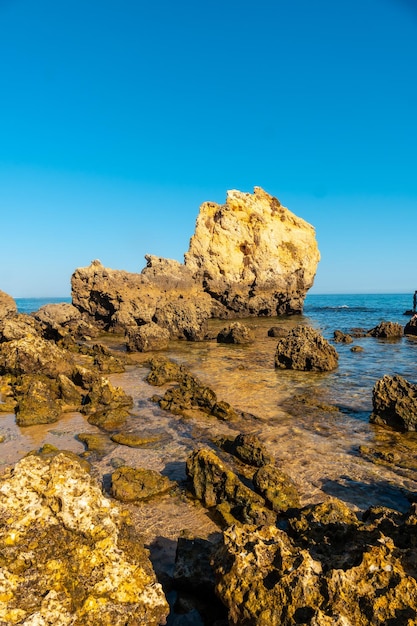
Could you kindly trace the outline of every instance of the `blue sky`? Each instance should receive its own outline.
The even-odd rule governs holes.
[[[417,288],[414,254],[417,248],[417,3],[413,0],[259,0],[161,1],[121,0],[0,0],[0,289],[16,297],[69,296],[71,272],[98,257],[106,267],[141,272],[147,253],[183,260],[201,203],[207,200],[223,203],[228,189],[252,190],[259,185],[315,227],[322,257],[311,293],[412,292]]]

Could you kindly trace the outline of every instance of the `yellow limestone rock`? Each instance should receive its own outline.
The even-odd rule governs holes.
[[[255,187],[253,194],[233,190],[228,192],[225,205],[207,202],[202,205],[197,219],[195,233],[191,238],[189,250],[185,257],[185,265],[193,272],[195,277],[201,279],[206,290],[221,303],[236,313],[254,315],[273,315],[300,311],[307,291],[312,286],[320,256],[313,227],[281,205],[278,199],[270,195],[259,187]]]
[[[61,452],[51,457],[27,456],[0,478],[0,544],[2,548],[0,564],[0,624],[79,626],[116,626],[142,624],[152,626],[165,623],[168,612],[168,605],[160,585],[156,580],[148,555],[125,514],[103,495],[100,488],[77,460]]]

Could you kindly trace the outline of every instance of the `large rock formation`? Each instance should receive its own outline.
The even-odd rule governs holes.
[[[118,332],[153,323],[168,330],[172,338],[199,340],[205,337],[207,320],[211,317],[229,318],[262,315],[301,313],[306,293],[312,285],[320,257],[313,227],[281,205],[279,201],[259,188],[255,188],[254,194],[230,191],[225,204],[205,203],[201,206],[195,229],[184,263],[147,255],[147,266],[138,274],[105,268],[99,261],[93,261],[89,267],[76,269],[72,277],[72,302],[86,319],[105,329]]]
[[[191,239],[189,251],[185,256],[185,264],[203,284],[205,289],[229,311],[240,316],[253,315],[277,315],[302,311],[305,295],[312,285],[320,257],[313,227],[281,205],[279,201],[256,186],[253,194],[229,190],[225,205],[207,202],[202,205],[197,219],[195,233]]]

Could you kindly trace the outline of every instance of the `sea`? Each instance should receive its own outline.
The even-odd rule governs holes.
[[[179,418],[161,409],[151,398],[153,394],[165,392],[149,385],[145,379],[149,370],[143,355],[137,354],[137,364],[128,367],[125,373],[110,375],[111,382],[124,388],[134,398],[134,409],[126,426],[128,430],[164,435],[157,446],[139,450],[120,446],[98,461],[95,470],[102,476],[108,475],[114,454],[128,464],[155,469],[180,482],[185,479],[185,460],[196,445],[213,446],[216,439],[246,432],[255,433],[274,456],[277,464],[297,485],[303,504],[318,502],[328,497],[339,497],[356,511],[364,511],[370,506],[386,506],[405,511],[417,493],[417,433],[400,433],[370,423],[373,386],[384,375],[398,374],[417,385],[417,338],[403,336],[393,341],[368,336],[354,339],[352,344],[333,344],[340,356],[337,370],[322,373],[282,370],[274,367],[274,357],[278,339],[268,336],[269,327],[281,326],[285,331],[301,323],[312,326],[332,343],[335,329],[348,333],[354,328],[371,329],[383,321],[396,322],[404,326],[411,316],[403,314],[413,307],[413,292],[406,294],[367,294],[307,295],[302,315],[239,320],[253,328],[256,339],[252,345],[228,345],[210,341],[196,342],[172,341],[165,355],[188,368],[215,391],[219,400],[224,400],[246,413],[239,422],[223,422],[208,416],[197,416],[192,419]],[[13,415],[0,416],[0,434],[5,440],[0,446],[0,468],[17,460],[24,454],[47,443],[82,453],[85,447],[76,437],[81,432],[98,432],[79,414],[68,414],[54,424],[21,428],[16,426]],[[50,302],[70,302],[70,298],[16,299],[19,312],[29,313]],[[143,511],[147,527],[157,528],[161,513],[156,506],[154,510],[155,519],[150,519],[149,508]],[[212,333],[226,326],[225,320],[209,320]],[[170,523],[164,515],[165,534]],[[392,453],[393,462],[388,461],[387,451]],[[361,351],[352,351],[352,346],[360,347]]]

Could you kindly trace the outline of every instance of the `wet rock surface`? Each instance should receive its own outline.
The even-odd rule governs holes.
[[[293,329],[283,338],[279,341],[276,349],[275,360],[275,366],[278,368],[293,369],[307,371],[327,371],[335,369],[338,365],[338,355],[335,349],[319,332],[312,328],[307,326],[299,325]]]
[[[402,324],[391,322],[387,322],[383,321],[375,327],[367,332],[369,335],[374,337],[392,339],[396,339],[401,338],[404,332]]]
[[[402,431],[413,431],[417,430],[417,385],[409,382],[401,376],[390,376],[386,375],[375,384],[373,391],[373,411],[370,417],[371,423],[386,425]]]

